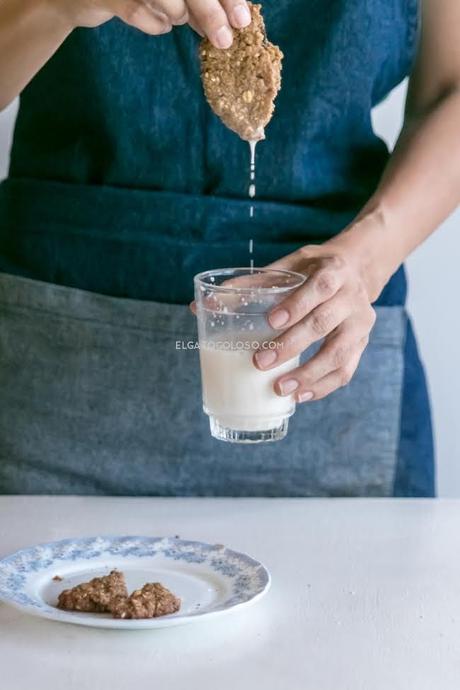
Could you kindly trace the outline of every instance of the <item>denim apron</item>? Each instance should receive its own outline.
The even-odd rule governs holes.
[[[430,496],[435,492],[431,424],[425,380],[410,322],[405,311],[406,284],[403,268],[394,275],[376,304],[378,319],[354,381],[325,400],[299,406],[284,442],[247,447],[213,441],[201,405],[197,350],[177,349],[177,343],[195,339],[195,322],[186,305],[192,295],[192,274],[210,268],[248,264],[248,239],[254,239],[256,264],[264,265],[309,242],[322,242],[337,233],[353,218],[374,190],[390,154],[372,130],[370,109],[409,73],[415,52],[418,20],[417,0],[266,0],[263,4],[269,35],[285,52],[283,87],[266,141],[258,146],[258,196],[254,218],[249,218],[247,146],[221,124],[204,101],[199,78],[196,37],[186,26],[158,39],[146,36],[115,19],[97,30],[76,30],[22,94],[8,179],[0,186],[0,493],[285,496]]]

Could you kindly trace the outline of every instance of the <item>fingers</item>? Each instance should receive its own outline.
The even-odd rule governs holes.
[[[356,370],[363,352],[367,344],[367,339],[363,338],[362,340],[352,345],[340,345],[335,352],[321,349],[317,355],[304,365],[295,370],[288,375],[281,378],[275,385],[275,391],[282,396],[294,394],[296,401],[300,403],[315,399],[321,399],[335,390],[348,384]]]
[[[299,391],[296,395],[296,401],[299,403],[323,399],[338,389],[347,385],[351,380],[357,369],[363,351],[356,353],[354,357],[343,367],[327,375],[311,386],[310,390]]]
[[[310,268],[310,274],[303,286],[293,293],[274,310],[270,314],[269,319],[270,325],[274,328],[287,328],[299,322],[307,314],[324,302],[331,299],[341,288],[345,282],[346,276],[344,271],[325,264],[316,270],[313,263]]]
[[[231,47],[233,40],[233,33],[232,28],[243,28],[249,25],[251,21],[251,15],[246,0],[179,0],[110,0],[110,10],[126,23],[152,35],[157,35],[171,30],[172,26],[188,23],[201,35],[207,35],[210,41],[218,48],[225,49]]]
[[[159,11],[168,17],[170,23],[174,26],[185,24],[189,21],[189,15],[185,0],[144,0],[145,4],[155,11]]]
[[[357,367],[375,321],[375,313],[369,301],[369,297],[358,267],[346,256],[319,244],[304,247],[268,267],[294,270],[308,277],[306,282],[273,309],[268,318],[270,326],[285,332],[274,341],[278,345],[272,349],[256,353],[253,364],[261,370],[270,370],[298,356],[315,341],[324,340],[319,352],[306,363],[280,378],[274,386],[278,395],[295,395],[297,402],[322,398],[349,382]]]
[[[154,9],[141,0],[111,0],[110,6],[115,16],[119,17],[124,22],[148,34],[155,35],[165,34],[173,28],[169,17],[158,10]]]
[[[235,28],[246,28],[251,22],[251,14],[248,6],[246,0],[221,0],[222,5],[232,26]]]
[[[187,5],[189,10],[192,14],[197,25],[208,37],[215,47],[223,49],[229,48],[233,42],[233,35],[230,20],[223,7],[218,0],[188,0]]]
[[[347,384],[351,379],[357,367],[362,354],[368,343],[370,331],[375,320],[375,315],[367,318],[359,317],[353,317],[344,322],[324,343],[316,355],[304,364],[278,380],[275,385],[275,391],[280,395],[290,395],[294,393],[297,401],[301,402],[324,397],[334,390]]]
[[[317,307],[303,319],[276,339],[277,347],[269,350],[261,350],[255,354],[254,361],[258,368],[264,370],[272,368],[290,360],[300,354],[315,342],[322,339],[331,333],[343,322],[349,317],[353,309],[353,304],[346,290],[342,290],[333,298]]]

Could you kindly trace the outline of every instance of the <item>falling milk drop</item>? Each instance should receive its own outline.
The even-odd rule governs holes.
[[[255,185],[256,172],[255,157],[257,141],[255,140],[249,142],[250,150],[250,178],[249,195],[250,199],[254,199],[256,194],[256,183]],[[250,266],[252,272],[254,267],[253,248],[253,242],[252,238],[249,242]],[[252,203],[250,207],[249,214],[250,218],[254,218],[254,206]]]
[[[249,244],[250,263],[250,266],[252,272],[254,268],[253,249],[253,239],[250,239]]]

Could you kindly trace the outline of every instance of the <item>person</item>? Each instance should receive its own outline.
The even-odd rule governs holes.
[[[258,145],[255,214],[249,218],[247,145],[215,118],[203,96],[197,50],[201,33],[221,50],[230,47],[235,32],[251,22],[245,0],[3,0],[0,6],[0,107],[21,94],[9,174],[0,189],[0,493],[279,496],[432,496],[436,490],[428,393],[411,323],[405,311],[406,285],[403,261],[458,204],[460,184],[460,54],[457,48],[460,6],[456,0],[336,0],[332,3],[272,0],[262,2],[268,37],[284,51],[283,83],[266,141]],[[273,264],[308,275],[306,283],[271,315],[272,324],[286,329],[281,350],[261,352],[253,364],[266,370],[305,350],[302,366],[276,382],[276,394],[294,394],[300,403],[285,441],[244,447],[212,440],[201,407],[198,352],[187,345],[195,336],[195,320],[189,309],[193,275],[206,269],[249,264],[248,240],[253,239],[256,265]],[[372,130],[371,109],[409,74],[410,83],[404,127],[393,155]]]

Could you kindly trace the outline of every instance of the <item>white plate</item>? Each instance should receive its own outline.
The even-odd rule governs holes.
[[[199,621],[239,609],[256,601],[269,590],[271,576],[262,564],[245,554],[233,551],[223,546],[171,538],[132,536],[100,536],[81,539],[69,539],[39,545],[18,551],[0,561],[0,600],[33,615],[58,621],[103,628],[132,629],[159,628]],[[160,582],[181,598],[182,604],[179,613],[155,619],[131,620],[112,619],[109,614],[97,614],[63,611],[56,608],[57,597],[61,591],[99,576],[108,574],[113,568],[125,573],[129,593],[147,582]],[[56,575],[64,579],[59,581],[53,580]]]

